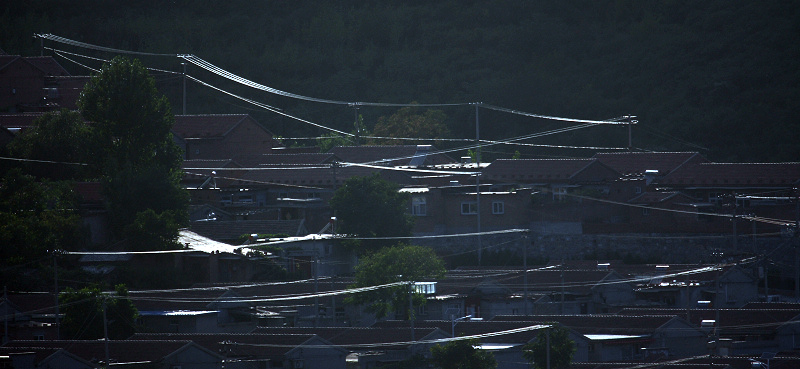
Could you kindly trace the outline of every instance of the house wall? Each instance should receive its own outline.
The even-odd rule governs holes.
[[[161,333],[215,333],[219,331],[217,323],[217,313],[209,313],[201,315],[145,315],[141,316],[142,323],[148,332]]]
[[[347,353],[342,349],[338,349],[332,346],[323,346],[316,348],[309,346],[314,345],[325,345],[326,342],[319,340],[319,342],[312,342],[307,346],[300,346],[291,350],[285,355],[284,368],[299,368],[295,365],[298,361],[302,361],[300,368],[307,369],[346,369],[346,357]]]
[[[654,348],[667,348],[670,357],[689,357],[703,355],[709,353],[706,344],[708,340],[708,336],[699,330],[682,320],[673,319],[653,333],[653,340],[647,347]]]
[[[176,367],[198,369],[213,369],[220,368],[222,364],[221,358],[210,353],[195,346],[190,346],[168,356],[156,366],[153,368],[164,369],[171,369]]]
[[[0,111],[11,112],[17,112],[16,104],[30,104],[41,103],[44,96],[44,77],[43,73],[32,65],[20,58],[11,64],[0,70],[0,83],[4,88],[0,89]]]
[[[230,159],[240,155],[254,155],[263,154],[267,152],[276,145],[271,134],[250,117],[247,117],[235,127],[225,136],[221,138],[197,139],[186,139],[186,159]]]
[[[425,216],[415,216],[416,222],[414,232],[418,234],[435,233],[475,232],[477,225],[477,213],[462,213],[462,204],[467,203],[477,204],[477,196],[466,192],[474,192],[474,189],[463,189],[437,188],[425,193],[412,194],[411,197],[425,197],[427,210]],[[482,193],[480,197],[481,231],[514,228],[525,224],[528,216],[528,207],[530,203],[530,190],[520,190],[510,193]],[[502,205],[502,213],[495,213],[500,207],[494,207],[494,202]]]

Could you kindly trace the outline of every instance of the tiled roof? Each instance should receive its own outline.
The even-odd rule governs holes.
[[[193,343],[188,340],[113,340],[108,342],[111,361],[116,363],[155,362]],[[32,349],[39,348],[49,349],[58,348],[63,349],[78,357],[91,362],[96,362],[105,358],[105,342],[101,340],[60,340],[56,341],[11,341],[3,347]]]
[[[250,333],[245,334],[227,333],[210,333],[206,334],[198,333],[193,334],[167,333],[138,333],[133,336],[131,340],[188,340],[194,342],[210,351],[223,353],[229,357],[279,357],[296,348],[303,345],[318,345],[328,343],[313,333],[275,333],[268,334]]]
[[[385,166],[394,165],[410,165],[420,147],[416,145],[378,145],[376,146],[339,146],[331,148],[328,152],[334,154],[344,162],[355,163],[368,163]],[[455,161],[444,153],[437,153],[435,148],[430,147],[423,165],[433,165],[455,163]]]
[[[520,332],[486,337],[481,341],[495,343],[525,343],[531,341],[538,333],[533,327],[544,323],[531,320],[507,321],[502,321],[492,320],[488,321],[470,320],[461,321],[453,327],[451,320],[443,320],[437,321],[428,320],[424,321],[416,321],[414,326],[439,328],[449,336],[453,330],[456,337],[461,336],[482,335],[504,331],[521,329],[531,326],[530,330],[521,330]],[[378,328],[393,328],[401,332],[404,327],[408,327],[408,321],[388,320],[390,321],[379,321],[372,325]]]
[[[45,292],[31,292],[27,293],[8,293],[8,301],[22,313],[31,314],[54,314],[55,297],[53,293]]]
[[[409,322],[402,322],[399,327],[324,327],[320,328],[306,327],[259,327],[252,333],[280,336],[290,334],[315,334],[324,339],[336,345],[349,346],[398,342],[408,342],[412,341],[411,332]],[[417,326],[415,324],[414,338],[418,340],[434,332],[435,327]]]
[[[696,152],[617,152],[613,153],[598,153],[593,156],[604,164],[610,167],[624,175],[641,175],[647,170],[658,170],[660,175],[665,175],[685,164],[690,163],[708,162],[703,156]]]
[[[545,315],[521,316],[496,316],[490,322],[512,321],[535,322],[541,324],[548,322],[557,322],[582,334],[651,334],[657,329],[676,317],[674,314],[664,315],[618,315],[598,314],[596,315]]]
[[[701,187],[785,187],[794,185],[800,181],[800,163],[703,163],[684,166],[658,181],[660,185]]]
[[[293,153],[291,154],[272,154],[250,155],[241,155],[234,158],[235,161],[246,167],[269,166],[296,165],[313,165],[329,163],[337,157],[331,153]]]
[[[175,123],[172,129],[176,134],[183,138],[219,138],[223,137],[235,127],[243,121],[247,119],[253,119],[246,114],[211,114],[207,115],[175,115]]]
[[[773,332],[783,323],[794,320],[800,316],[800,310],[780,309],[692,309],[688,311],[690,324],[700,328],[702,320],[715,320],[719,313],[719,326],[724,333],[733,334],[738,331],[753,334],[760,332]],[[618,312],[619,316],[640,315],[671,315],[686,318],[687,309],[625,308]]]
[[[218,168],[238,168],[242,166],[238,163],[232,160],[228,159],[191,159],[182,161],[182,168],[207,168],[211,169]]]
[[[235,239],[244,234],[263,233],[296,235],[301,224],[302,220],[241,220],[237,221],[196,221],[191,223],[190,227],[191,231],[206,237],[216,240],[230,240]]]
[[[253,181],[257,183],[270,183],[317,187],[332,187],[343,182],[349,178],[356,176],[367,176],[379,171],[380,169],[360,167],[341,167],[333,168],[327,165],[310,167],[299,165],[292,167],[284,166],[281,168],[273,168],[261,170],[253,170],[241,176],[243,181]]]
[[[532,270],[528,272],[528,290],[530,294],[553,292],[558,292],[562,290],[562,285],[566,285],[564,291],[573,294],[589,294],[593,286],[613,272],[606,270],[574,270],[546,269],[548,270]],[[525,277],[521,270],[495,273],[491,276],[483,277],[475,276],[466,278],[463,273],[457,273],[449,272],[447,277],[437,283],[437,294],[470,294],[477,288],[492,288],[492,286],[503,289],[504,293],[520,293]]]
[[[33,126],[35,120],[41,117],[45,113],[24,113],[22,114],[0,114],[0,126],[10,129],[18,128],[19,129],[24,129]]]
[[[687,201],[691,201],[692,199],[679,192],[675,191],[661,191],[657,192],[647,191],[632,199],[627,202],[638,204],[655,204],[664,202],[672,199],[681,198]]]
[[[24,59],[42,71],[47,75],[54,76],[68,76],[69,74],[53,57],[49,56],[42,56],[38,57],[25,57]]]
[[[583,171],[593,165],[600,164],[596,159],[499,159],[494,161],[484,169],[482,171],[482,177],[495,181],[519,181],[539,183],[566,182],[570,180]],[[609,175],[614,171],[608,168]],[[612,178],[598,178],[599,180]]]
[[[23,57],[15,55],[0,55],[0,70],[4,69],[8,65],[20,59],[32,65],[43,72],[44,74],[54,76],[68,76],[69,74],[54,58],[49,56],[33,57]]]

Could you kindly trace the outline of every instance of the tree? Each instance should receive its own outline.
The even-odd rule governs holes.
[[[576,349],[575,344],[569,337],[569,333],[568,329],[555,323],[551,323],[551,328],[540,329],[534,341],[523,346],[523,356],[537,369],[547,369],[547,363],[548,337],[549,333],[549,347],[550,353],[549,358],[550,364],[550,368],[557,369],[568,368]]]
[[[446,271],[443,262],[430,248],[410,245],[399,245],[384,248],[361,259],[355,270],[355,282],[351,287],[356,288],[380,285],[403,281],[420,281],[441,278]],[[401,285],[357,294],[347,299],[347,303],[360,304],[367,304],[366,310],[373,313],[379,318],[384,317],[393,311],[402,311],[408,307],[409,285]],[[423,295],[415,294],[412,299],[415,306],[424,304],[425,300]]]
[[[345,181],[343,185],[336,191],[330,202],[330,206],[334,210],[339,223],[337,226],[340,233],[361,237],[401,237],[410,236],[413,225],[413,219],[408,213],[408,195],[398,192],[399,187],[393,183],[382,179],[378,173],[370,176],[353,177]],[[392,243],[391,241],[373,240],[353,243],[355,248],[362,252],[374,250]]]
[[[98,75],[93,76],[85,88],[78,102],[83,117],[91,122],[97,133],[99,154],[105,159],[101,165],[105,180],[104,187],[109,209],[111,230],[119,238],[130,239],[136,248],[153,249],[176,248],[177,229],[188,222],[188,195],[180,186],[182,156],[169,131],[175,122],[167,99],[157,91],[154,80],[138,60],[131,61],[122,57],[117,57],[105,64]],[[156,241],[157,245],[141,245],[141,239]],[[148,223],[161,225],[154,228],[136,226]]]
[[[84,89],[78,101],[78,105],[83,117],[92,123],[99,136],[99,148],[106,159],[105,173],[109,174],[127,167],[137,170],[150,167],[157,167],[169,172],[180,172],[181,154],[170,133],[174,120],[168,100],[155,88],[155,81],[138,60],[131,61],[123,57],[116,57],[103,66],[99,74],[93,76]]]
[[[451,341],[444,345],[436,345],[430,348],[432,355],[432,363],[437,367],[443,369],[490,369],[497,368],[497,362],[492,353],[487,351],[476,348],[481,343],[476,339],[462,339],[460,340]]]
[[[98,287],[86,287],[79,290],[68,288],[59,295],[59,302],[62,306],[64,317],[61,323],[62,333],[66,339],[83,340],[99,339],[104,337],[103,307],[105,302],[105,313],[109,339],[126,339],[135,333],[136,329],[135,321],[138,317],[138,312],[128,297],[128,291],[125,285],[116,285],[115,290],[115,295],[104,294]]]
[[[37,160],[23,163],[26,172],[40,178],[47,178],[55,180],[84,180],[97,178],[99,174],[96,163],[98,157],[93,150],[97,147],[94,132],[90,126],[85,123],[79,113],[64,109],[59,112],[48,112],[36,120],[31,128],[24,131],[9,144],[9,151],[12,156],[20,158]]]
[[[450,133],[445,123],[447,116],[442,110],[429,109],[422,113],[419,112],[420,108],[416,106],[402,107],[394,114],[388,117],[380,117],[373,131],[374,136],[379,137],[407,138],[438,139],[444,138]],[[375,139],[379,143],[392,143],[393,140],[381,139]]]
[[[14,266],[26,266],[32,270],[39,271],[38,262],[47,255],[48,251],[56,249],[76,249],[83,239],[83,235],[80,218],[76,212],[77,202],[71,186],[65,182],[36,181],[35,177],[23,173],[21,169],[16,168],[9,171],[0,181],[0,239],[2,243],[0,250],[0,276],[5,282],[17,287],[32,284],[31,275],[23,276]]]
[[[332,148],[336,146],[345,146],[354,145],[358,146],[361,142],[361,137],[369,135],[369,133],[364,124],[362,115],[358,115],[357,119],[354,123],[354,128],[350,136],[337,133],[329,133],[317,138],[317,144],[320,148],[320,152],[327,152]]]

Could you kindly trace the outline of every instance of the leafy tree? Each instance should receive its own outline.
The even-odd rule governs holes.
[[[449,131],[445,123],[447,118],[446,114],[442,110],[429,109],[424,112],[420,113],[420,108],[415,106],[410,106],[401,108],[394,114],[388,117],[380,117],[373,131],[374,136],[379,137],[408,138],[439,139],[449,136]],[[393,144],[392,139],[374,139],[379,143]]]
[[[64,318],[61,322],[62,333],[66,339],[98,339],[104,337],[103,306],[103,300],[105,300],[106,316],[109,339],[126,339],[136,332],[135,322],[138,317],[138,311],[128,298],[128,291],[125,285],[116,285],[115,290],[115,295],[104,294],[98,287],[88,287],[77,290],[68,288],[60,294],[59,298]]]
[[[168,101],[155,87],[155,82],[138,60],[131,61],[122,57],[117,57],[105,64],[98,75],[93,76],[85,88],[78,102],[82,115],[93,124],[98,136],[98,148],[104,160],[102,166],[105,177],[104,187],[109,203],[111,229],[117,237],[136,240],[144,235],[145,241],[158,241],[158,245],[138,245],[137,247],[162,249],[175,247],[174,241],[177,236],[177,229],[188,222],[188,195],[180,186],[182,156],[170,133],[174,120]],[[138,226],[148,223],[159,226],[154,228]]]
[[[0,182],[0,239],[4,240],[0,252],[0,265],[10,266],[34,261],[46,255],[47,251],[61,248],[73,249],[80,244],[82,237],[80,217],[75,211],[77,202],[71,187],[68,182],[51,182],[47,181],[37,182],[34,177],[23,173],[20,168],[9,170]]]
[[[79,113],[64,109],[58,112],[48,112],[36,120],[31,128],[25,130],[9,144],[10,154],[15,157],[43,161],[49,161],[58,163],[27,162],[23,164],[26,172],[41,178],[47,178],[55,180],[71,179],[76,180],[95,179],[98,175],[96,161],[97,155],[92,151],[96,146],[94,131],[83,120]]]
[[[398,185],[383,179],[377,174],[369,176],[353,177],[345,181],[343,185],[335,192],[330,202],[330,206],[334,210],[339,222],[338,228],[340,233],[362,237],[399,237],[410,236],[414,221],[408,213],[407,208],[409,199],[408,195],[398,192]],[[388,241],[373,240],[356,242],[355,247],[361,251],[375,250],[381,247],[392,243]]]
[[[105,173],[110,174],[127,167],[137,171],[143,168],[157,167],[174,176],[178,174],[182,158],[178,146],[173,142],[170,130],[175,122],[167,98],[158,92],[155,86],[155,81],[138,60],[129,60],[123,57],[115,57],[101,69],[99,74],[93,76],[84,89],[78,101],[78,105],[84,118],[91,122],[99,135],[99,148],[106,159]]]
[[[363,121],[363,116],[358,114],[357,119],[354,123],[354,128],[351,132],[352,136],[348,136],[336,133],[330,133],[317,138],[317,144],[320,148],[320,152],[327,152],[332,148],[336,146],[344,146],[357,145],[361,144],[362,137],[369,135],[369,133]]]
[[[551,328],[541,329],[533,342],[526,344],[523,348],[523,356],[537,369],[546,369],[548,344],[548,333],[549,335],[550,365],[551,369],[557,369],[568,368],[576,349],[575,344],[569,337],[569,332],[567,328],[553,323]]]
[[[432,358],[431,361],[437,368],[446,369],[490,369],[497,368],[497,362],[492,353],[487,351],[476,348],[481,343],[476,339],[463,339],[459,340],[451,341],[444,345],[438,345],[431,347]]]
[[[387,284],[402,281],[420,281],[444,277],[445,270],[444,263],[430,248],[410,245],[399,245],[384,248],[361,259],[355,270],[355,282],[351,287],[355,288]],[[386,317],[391,311],[401,311],[408,308],[408,301],[409,285],[403,285],[356,294],[346,300],[349,304],[367,304],[366,310],[373,313],[379,318]],[[425,303],[424,295],[415,294],[412,301],[415,306]]]

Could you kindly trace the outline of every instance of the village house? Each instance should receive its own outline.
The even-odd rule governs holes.
[[[275,136],[250,116],[246,114],[211,114],[207,115],[176,115],[172,132],[185,143],[184,152],[184,158],[188,160],[197,159],[235,159],[241,155],[255,155],[263,153],[273,147],[280,146],[272,137]]]
[[[9,342],[0,348],[0,353],[9,355],[14,359],[13,368],[28,369],[42,368],[63,369],[74,368],[85,369],[106,367],[113,365],[162,369],[171,369],[183,367],[202,369],[216,369],[222,368],[224,357],[189,340],[115,340],[106,342],[102,340],[64,340],[42,341],[20,341]],[[110,360],[106,364],[106,351]]]
[[[56,78],[69,76],[69,72],[65,69],[53,58],[48,56],[32,57],[23,57],[15,55],[0,54],[0,85],[5,88],[0,89],[0,112],[7,113],[39,112],[57,110],[63,107],[67,108],[74,105],[74,95],[66,92],[62,93],[62,88]]]
[[[314,333],[296,334],[280,334],[276,333],[268,334],[253,333],[239,334],[188,334],[138,333],[128,341],[178,340],[183,341],[188,340],[209,351],[217,353],[224,358],[223,362],[224,368],[287,368],[344,369],[346,365],[346,359],[348,351],[333,344],[324,338]]]

